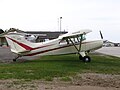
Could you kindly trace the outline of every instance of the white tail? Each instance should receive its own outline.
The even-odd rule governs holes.
[[[10,47],[12,52],[16,53],[20,53],[32,50],[35,46],[36,47],[37,44],[33,43],[30,42],[25,39],[24,35],[17,33],[11,33],[7,35],[5,35],[5,36],[8,43]]]

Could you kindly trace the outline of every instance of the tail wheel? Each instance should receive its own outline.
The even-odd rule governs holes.
[[[13,59],[13,62],[16,62],[16,59]]]
[[[22,56],[18,55],[17,57],[13,59],[13,62],[17,62],[15,61],[20,57]]]
[[[92,59],[88,56],[84,56],[83,58],[83,62],[90,62],[91,60]]]

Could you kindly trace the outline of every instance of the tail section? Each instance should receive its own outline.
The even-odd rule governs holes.
[[[24,52],[31,51],[34,47],[35,45],[36,47],[35,43],[32,43],[26,40],[24,36],[20,34],[16,33],[9,33],[11,34],[5,35],[5,36],[8,43],[11,49],[11,51],[18,54]]]

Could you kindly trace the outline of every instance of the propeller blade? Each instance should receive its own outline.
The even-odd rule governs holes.
[[[101,39],[103,39],[103,36],[101,31],[99,31],[100,33]]]

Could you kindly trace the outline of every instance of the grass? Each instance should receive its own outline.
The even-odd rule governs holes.
[[[69,80],[69,76],[71,77],[79,73],[97,73],[114,74],[120,74],[120,58],[110,56],[98,55],[90,55],[92,59],[92,62],[88,63],[84,63],[78,59],[78,56],[74,55],[64,55],[60,56],[46,56],[39,58],[41,59],[21,62],[18,62],[20,61],[14,63],[4,64],[5,63],[0,63],[0,79],[24,79],[29,81],[30,80],[44,79],[45,80],[52,81],[54,77],[66,77],[62,79]]]
[[[68,82],[66,81],[71,81],[73,80],[69,77],[68,76],[64,77],[60,77],[62,78],[59,80],[63,81]]]

